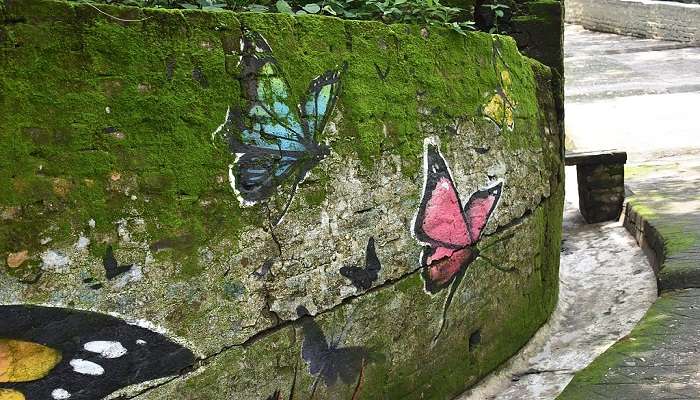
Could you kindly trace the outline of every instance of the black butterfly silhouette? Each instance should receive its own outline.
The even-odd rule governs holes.
[[[339,380],[346,384],[350,384],[356,381],[358,375],[369,355],[367,349],[361,346],[347,347],[338,347],[341,339],[341,334],[333,341],[329,343],[319,325],[310,317],[307,309],[300,305],[297,309],[297,314],[301,317],[304,339],[302,345],[302,357],[308,365],[310,373],[316,376],[324,382],[327,387],[336,384]]]
[[[134,325],[113,316],[92,312],[61,308],[26,305],[8,305],[0,307],[0,342],[21,346],[33,345],[51,349],[61,355],[54,358],[56,365],[47,367],[45,376],[26,381],[0,382],[0,388],[21,393],[27,399],[35,400],[52,399],[93,400],[102,398],[124,387],[164,377],[177,375],[194,363],[194,355],[190,350],[151,330]]]
[[[381,263],[377,256],[375,246],[375,241],[373,237],[370,237],[367,244],[365,262],[365,267],[363,268],[352,266],[353,267],[344,266],[340,268],[340,273],[347,278],[351,280],[352,284],[359,290],[368,290],[378,278],[381,267]]]
[[[129,271],[132,268],[133,264],[123,265],[119,265],[114,255],[112,246],[108,244],[105,255],[103,258],[103,265],[105,269],[107,279],[111,280],[124,273]]]

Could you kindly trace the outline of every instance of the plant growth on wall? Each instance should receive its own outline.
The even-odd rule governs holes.
[[[312,14],[333,16],[345,19],[376,20],[388,23],[407,23],[425,26],[443,26],[461,34],[474,29],[473,21],[465,20],[466,10],[441,4],[439,0],[319,0],[312,2],[305,0],[94,0],[90,1],[82,0],[73,0],[88,3],[117,4],[144,7],[192,9],[201,9],[211,11],[231,10],[236,11],[261,12],[275,12],[296,15]]]

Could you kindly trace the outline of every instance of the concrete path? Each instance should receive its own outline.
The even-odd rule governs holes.
[[[577,207],[575,179],[567,181],[567,194],[560,274],[560,292],[558,305],[550,320],[517,356],[513,357],[501,370],[487,378],[459,399],[464,400],[510,399],[515,400],[538,399],[554,399],[569,382],[577,371],[583,368],[607,348],[629,332],[656,298],[656,287],[653,272],[641,250],[620,223],[584,224]],[[575,177],[575,170],[568,166],[566,174]]]
[[[700,399],[700,282],[700,130],[696,121],[700,106],[700,48],[664,49],[669,43],[638,40],[584,32],[575,27],[567,27],[574,37],[601,38],[604,43],[583,48],[567,59],[573,75],[567,75],[572,88],[567,94],[567,123],[574,121],[570,127],[574,146],[594,145],[627,149],[631,156],[625,172],[628,200],[625,223],[653,261],[661,294],[634,330],[577,374],[558,399],[581,400]],[[600,54],[602,64],[610,61],[598,83],[583,81],[594,72],[594,68],[587,69],[578,54],[588,51]],[[641,51],[604,54],[608,49],[621,48],[647,48]],[[655,93],[644,97],[628,96],[636,90]],[[623,78],[618,82],[606,79],[617,73]],[[647,64],[644,60],[653,61],[657,66]],[[619,56],[625,59],[610,60]]]
[[[688,47],[682,43],[643,39],[587,31],[576,25],[567,25],[565,31],[565,103],[567,143],[568,147],[580,150],[620,148],[628,151],[631,163],[656,159],[659,152],[679,153],[698,146],[700,133],[696,119],[700,103],[700,47]]]
[[[657,262],[656,268],[661,295],[632,333],[618,342],[577,375],[559,398],[565,400],[591,400],[604,399],[627,400],[652,399],[700,399],[700,277],[700,195],[697,188],[700,181],[700,157],[695,153],[664,158],[628,169],[627,180],[631,195],[628,205],[628,221],[645,248]]]

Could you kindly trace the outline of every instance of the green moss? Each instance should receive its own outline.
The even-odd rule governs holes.
[[[13,42],[4,46],[2,91],[13,95],[3,101],[0,122],[5,129],[0,139],[0,181],[9,186],[0,192],[0,204],[25,208],[23,220],[2,227],[0,253],[40,247],[36,240],[52,221],[59,221],[56,237],[69,238],[93,218],[99,235],[114,236],[113,222],[133,207],[137,208],[153,241],[186,234],[196,237],[195,245],[221,237],[236,238],[242,227],[258,222],[261,209],[239,209],[225,181],[227,166],[234,161],[223,142],[213,145],[209,134],[222,122],[226,108],[239,102],[239,84],[230,76],[237,73],[224,54],[237,43],[241,25],[266,35],[292,88],[293,98],[300,100],[313,77],[348,60],[349,64],[339,105],[338,135],[321,135],[341,157],[356,156],[369,168],[384,153],[400,154],[404,173],[415,176],[420,172],[423,133],[427,126],[449,141],[449,127],[456,118],[471,118],[478,127],[488,123],[479,114],[489,95],[500,86],[500,73],[507,69],[516,83],[508,89],[514,104],[515,131],[501,130],[511,148],[540,147],[542,142],[536,131],[537,102],[533,94],[533,77],[529,64],[520,57],[512,39],[473,33],[466,37],[438,28],[425,40],[415,27],[310,16],[292,17],[286,15],[215,13],[173,10],[148,10],[103,6],[106,13],[145,21],[137,23],[122,23],[102,17],[87,5],[38,0],[10,4],[9,13],[31,14],[36,23],[11,25]],[[306,206],[316,207],[324,200],[326,180],[305,191]],[[57,196],[52,185],[56,179],[66,180],[66,193]],[[51,214],[33,217],[46,204],[52,204]],[[196,274],[199,268],[186,261],[185,275]],[[206,77],[205,85],[192,77],[196,69]],[[384,80],[379,79],[377,69],[389,72]]]
[[[592,393],[596,393],[607,380],[607,376],[612,370],[625,366],[625,362],[633,358],[645,358],[661,344],[667,333],[673,326],[674,315],[669,312],[677,301],[672,294],[663,294],[651,307],[630,334],[622,338],[585,368],[574,375],[574,379],[556,399],[561,400],[585,400],[591,398]]]

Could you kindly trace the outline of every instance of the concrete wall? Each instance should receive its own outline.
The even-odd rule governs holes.
[[[566,0],[565,22],[583,25],[587,29],[640,37],[685,42],[696,45],[700,45],[700,5],[661,1],[615,0]]]
[[[464,37],[446,30],[310,16],[124,8],[45,0],[16,0],[0,6],[0,318],[0,356],[12,380],[0,382],[0,399],[97,399],[118,391],[140,399],[269,399],[292,398],[355,399],[450,399],[515,353],[547,319],[556,302],[562,208],[562,138],[556,81],[549,68],[520,54],[512,38],[473,32]]]

